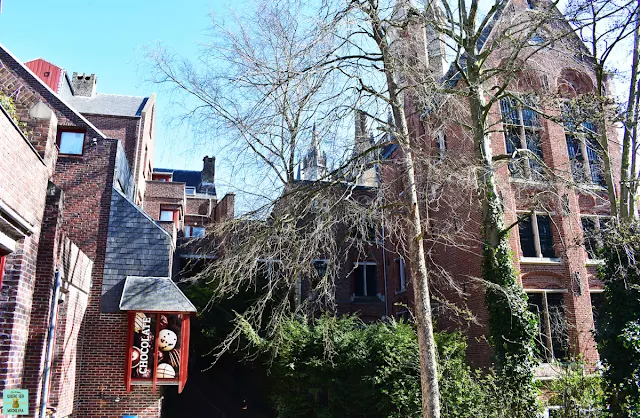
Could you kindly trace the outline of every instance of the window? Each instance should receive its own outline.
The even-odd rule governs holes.
[[[354,290],[355,296],[359,297],[376,296],[377,294],[377,264],[374,262],[358,262],[353,272],[354,282]]]
[[[438,131],[436,135],[436,144],[438,152],[438,159],[441,160],[445,158],[447,149],[446,138],[445,133],[442,131]]]
[[[583,239],[585,250],[589,259],[598,259],[598,251],[602,248],[603,242],[602,231],[607,228],[610,217],[600,216],[583,216],[581,220],[583,232]]]
[[[179,211],[178,209],[168,208],[162,208],[161,206],[160,216],[159,220],[163,222],[174,222],[176,226],[178,226],[179,220]]]
[[[196,192],[196,188],[191,186],[186,186],[185,189],[185,194],[189,196],[195,196]]]
[[[602,158],[598,150],[596,135],[597,135],[597,128],[594,123],[586,119],[580,110],[574,110],[567,103],[563,108],[563,115],[566,140],[572,175],[575,181],[579,183],[591,183],[606,187]],[[576,120],[581,118],[581,122]]]
[[[537,112],[533,110],[535,100],[531,97],[522,97],[522,101],[530,103],[531,106],[524,105],[519,101],[514,98],[508,97],[500,100],[500,104],[504,129],[506,152],[511,155],[518,149],[528,149],[532,154],[524,154],[521,159],[509,164],[509,168],[513,177],[536,180],[541,180],[543,171],[541,162],[543,159],[540,134],[541,128]]]
[[[328,260],[324,259],[314,259],[312,262],[318,278],[321,279],[324,277],[327,271],[328,265]]]
[[[563,291],[532,291],[527,293],[529,304],[529,310],[538,316],[539,322],[539,336],[537,340],[537,348],[538,354],[543,361],[548,362],[555,360],[567,359],[569,353],[568,334],[568,330],[565,315],[564,300]]]
[[[395,260],[398,271],[398,276],[397,289],[396,287],[397,292],[400,292],[406,290],[406,285],[405,264],[403,258],[397,258]]]
[[[201,238],[205,236],[205,227],[199,226],[185,226],[185,237],[194,238]]]
[[[592,313],[594,324],[594,330],[598,331],[597,330],[598,326],[598,313],[601,306],[604,300],[604,291],[590,291],[591,305],[592,309]]]
[[[58,134],[58,145],[60,154],[75,155],[82,155],[84,143],[85,133],[81,131],[67,131],[59,129]]]
[[[168,173],[153,173],[152,176],[152,180],[156,181],[171,182],[172,180],[172,175]]]
[[[523,257],[546,258],[555,258],[552,226],[550,217],[545,215],[535,214],[535,213],[520,220],[519,225],[520,244]]]

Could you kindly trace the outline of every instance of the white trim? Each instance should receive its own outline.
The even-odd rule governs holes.
[[[589,289],[589,293],[604,293],[604,289]]]
[[[525,293],[568,293],[568,289],[555,289],[535,288],[524,288]]]
[[[553,265],[562,264],[562,259],[558,258],[533,257],[520,257],[520,259],[519,260],[521,264],[526,264]]]

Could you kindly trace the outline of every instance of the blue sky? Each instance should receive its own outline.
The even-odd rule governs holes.
[[[187,57],[196,57],[198,50],[197,43],[206,41],[206,33],[210,23],[209,13],[213,11],[217,15],[225,14],[231,6],[237,9],[245,1],[219,0],[184,0],[180,1],[154,0],[2,0],[2,13],[0,17],[0,42],[23,62],[40,57],[71,71],[94,73],[98,76],[98,92],[105,93],[147,96],[159,89],[145,81],[143,54],[143,46],[159,42]],[[172,115],[167,95],[158,94],[158,118],[156,124],[156,166],[197,170],[201,168],[203,155],[213,154],[215,150],[194,149],[187,132],[179,132],[165,127],[165,120]]]

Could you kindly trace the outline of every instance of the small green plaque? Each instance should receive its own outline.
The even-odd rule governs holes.
[[[22,389],[7,389],[3,391],[3,414],[8,415],[28,415],[28,404],[29,406],[28,390]]]

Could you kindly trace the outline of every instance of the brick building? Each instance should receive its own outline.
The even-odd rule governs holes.
[[[97,92],[97,76],[68,72],[40,58],[23,64],[0,45],[0,94],[15,102],[15,115],[0,107],[0,362],[0,390],[15,388],[29,389],[29,414],[40,417],[41,409],[58,417],[120,417],[126,413],[142,417],[159,417],[162,405],[162,385],[184,387],[188,360],[189,316],[195,309],[170,278],[178,268],[174,260],[178,237],[184,236],[185,225],[199,227],[221,216],[233,216],[233,195],[226,196],[220,203],[212,196],[187,198],[189,191],[184,183],[172,183],[174,188],[157,191],[151,177],[153,168],[155,96],[141,97],[102,94]],[[166,224],[161,211],[151,209],[161,198],[180,216]],[[212,178],[202,177],[202,191],[215,190]]]
[[[595,91],[595,73],[589,62],[581,54],[582,41],[569,35],[536,52],[535,60],[525,63],[507,87],[511,95],[528,98],[545,97],[537,109],[563,120],[564,124],[554,122],[516,100],[505,98],[492,105],[490,126],[495,126],[491,144],[494,155],[511,154],[517,149],[525,148],[534,153],[555,173],[567,181],[542,182],[541,166],[532,159],[497,166],[497,184],[505,208],[506,226],[521,220],[509,238],[520,283],[528,295],[530,308],[540,317],[539,352],[544,364],[535,372],[541,377],[552,374],[551,362],[582,354],[588,362],[596,362],[598,356],[593,337],[594,319],[592,308],[599,303],[603,286],[596,277],[598,261],[593,259],[593,232],[605,227],[609,208],[606,190],[603,186],[602,159],[588,136],[599,129],[606,129],[610,137],[616,136],[615,126],[599,127],[587,120],[579,130],[571,126],[563,104],[566,100]],[[472,199],[460,199],[466,192],[454,184],[447,184],[441,192],[440,210],[431,214],[434,229],[450,213],[454,213],[466,236],[463,242],[468,248],[439,244],[430,249],[430,257],[439,266],[450,273],[455,283],[464,295],[445,289],[440,289],[449,301],[471,310],[478,323],[471,323],[450,313],[439,318],[436,304],[436,319],[440,327],[462,327],[469,338],[469,357],[476,365],[488,365],[491,360],[491,350],[486,340],[488,315],[485,304],[484,287],[474,279],[482,276],[481,206]],[[424,145],[426,153],[438,158],[472,158],[474,154],[472,143],[457,121],[435,109],[426,114],[423,109],[413,109],[406,102],[411,135]],[[548,3],[512,0],[497,14],[479,47],[490,45],[511,22],[522,20]],[[389,288],[399,290],[389,295],[391,302],[411,305],[413,299],[408,269],[387,261],[392,267],[388,274]],[[527,47],[534,48],[561,31],[571,29],[554,7],[558,19],[531,37]],[[428,68],[433,73],[443,75],[443,80],[453,86],[461,82],[453,69],[444,75],[437,64]],[[620,153],[612,140],[609,151],[615,177],[619,173]],[[438,50],[439,39],[427,38],[429,30],[416,40],[425,43],[425,51]],[[399,157],[399,149],[393,145],[383,149],[383,158],[390,162]],[[384,169],[383,182],[393,183],[394,169]],[[494,53],[487,67],[498,66],[501,53]],[[559,199],[544,199],[550,184]],[[393,312],[399,317],[406,308],[401,305],[394,305]],[[579,185],[574,188],[565,185],[572,181]],[[577,137],[575,130],[585,132]]]

